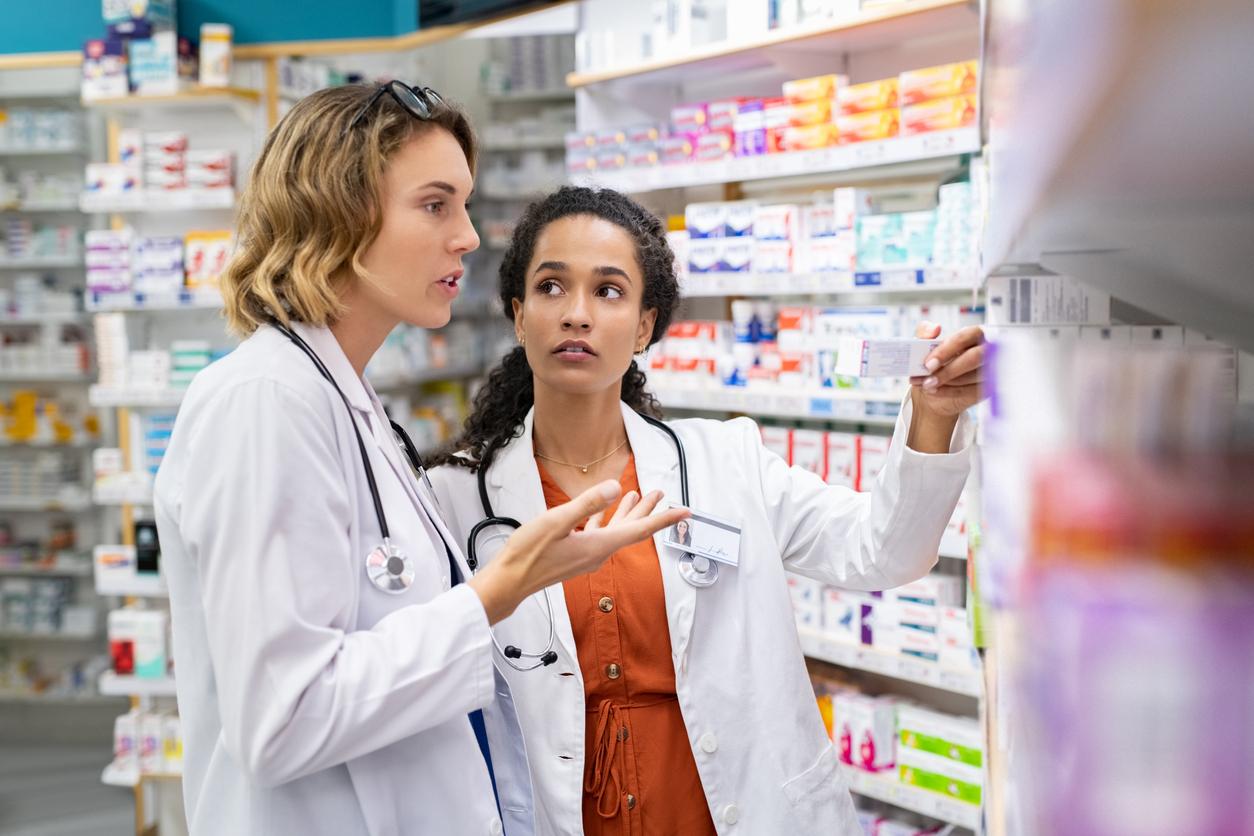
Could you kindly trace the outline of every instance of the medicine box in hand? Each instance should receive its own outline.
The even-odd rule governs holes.
[[[884,338],[870,339],[856,337],[844,337],[839,340],[835,372],[839,375],[862,378],[924,376],[931,374],[923,364],[928,355],[940,344],[942,340],[930,339]]]

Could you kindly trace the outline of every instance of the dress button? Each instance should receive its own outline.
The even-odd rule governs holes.
[[[609,663],[605,669],[606,675],[609,679],[614,680],[618,679],[621,675],[622,669],[617,663]]]
[[[612,611],[614,607],[613,598],[606,596],[600,598],[598,602],[598,608],[604,613],[608,613]]]
[[[628,810],[633,810],[637,805],[637,800],[635,796],[631,794],[627,794],[626,799],[626,805]]]
[[[699,740],[699,745],[702,751],[709,754],[715,753],[718,748],[718,741],[716,736],[712,733],[705,733]]]
[[[739,812],[738,807],[734,804],[730,804],[725,807],[722,813],[722,817],[725,824],[730,825],[734,825],[739,819]]]

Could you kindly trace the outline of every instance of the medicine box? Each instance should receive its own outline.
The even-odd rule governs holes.
[[[898,772],[901,783],[943,795],[977,806],[982,802],[983,770],[971,766],[914,749],[901,748],[898,752]]]
[[[842,692],[833,696],[833,736],[841,762],[869,771],[876,772],[892,768],[896,761],[896,722],[895,715],[896,701],[889,698],[869,696],[853,692]]]
[[[985,745],[979,722],[970,718],[950,715],[903,703],[897,709],[898,742],[899,750],[908,749],[924,752],[977,768],[983,767]]]

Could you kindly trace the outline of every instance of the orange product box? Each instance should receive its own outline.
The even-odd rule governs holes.
[[[963,62],[903,72],[899,77],[899,97],[901,106],[909,105],[940,98],[976,93],[978,69],[978,60]]]
[[[841,87],[837,89],[836,100],[839,114],[853,114],[898,107],[898,78],[890,78],[854,85]]]
[[[777,316],[777,331],[800,331],[808,334],[812,328],[812,306],[786,306],[779,308]]]
[[[795,129],[784,127],[779,128],[766,129],[766,153],[770,154],[786,152],[788,149],[785,143],[787,132]]]
[[[930,101],[902,108],[901,113],[901,131],[904,136],[935,131],[952,130],[971,125],[976,122],[977,108],[976,95],[965,95]]]
[[[837,144],[839,135],[836,125],[829,123],[797,127],[785,128],[782,140],[783,150],[790,152],[795,151],[811,150],[833,146]]]
[[[833,114],[833,101],[829,98],[793,102],[790,109],[789,126],[796,127],[818,125],[831,122]]]
[[[789,101],[796,102],[817,99],[832,100],[838,87],[848,84],[848,77],[836,74],[827,74],[818,76],[788,81],[784,82],[782,89],[783,94]]]
[[[887,109],[858,114],[846,115],[838,117],[836,123],[839,134],[839,144],[848,144],[857,142],[887,139],[898,135],[900,115],[898,109]]]

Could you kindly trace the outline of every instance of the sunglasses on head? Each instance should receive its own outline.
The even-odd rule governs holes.
[[[388,94],[409,113],[416,118],[423,120],[429,119],[437,108],[447,106],[442,97],[430,87],[416,88],[396,79],[379,86],[374,93],[356,114],[343,132],[344,137],[368,116],[371,110],[383,95]]]

